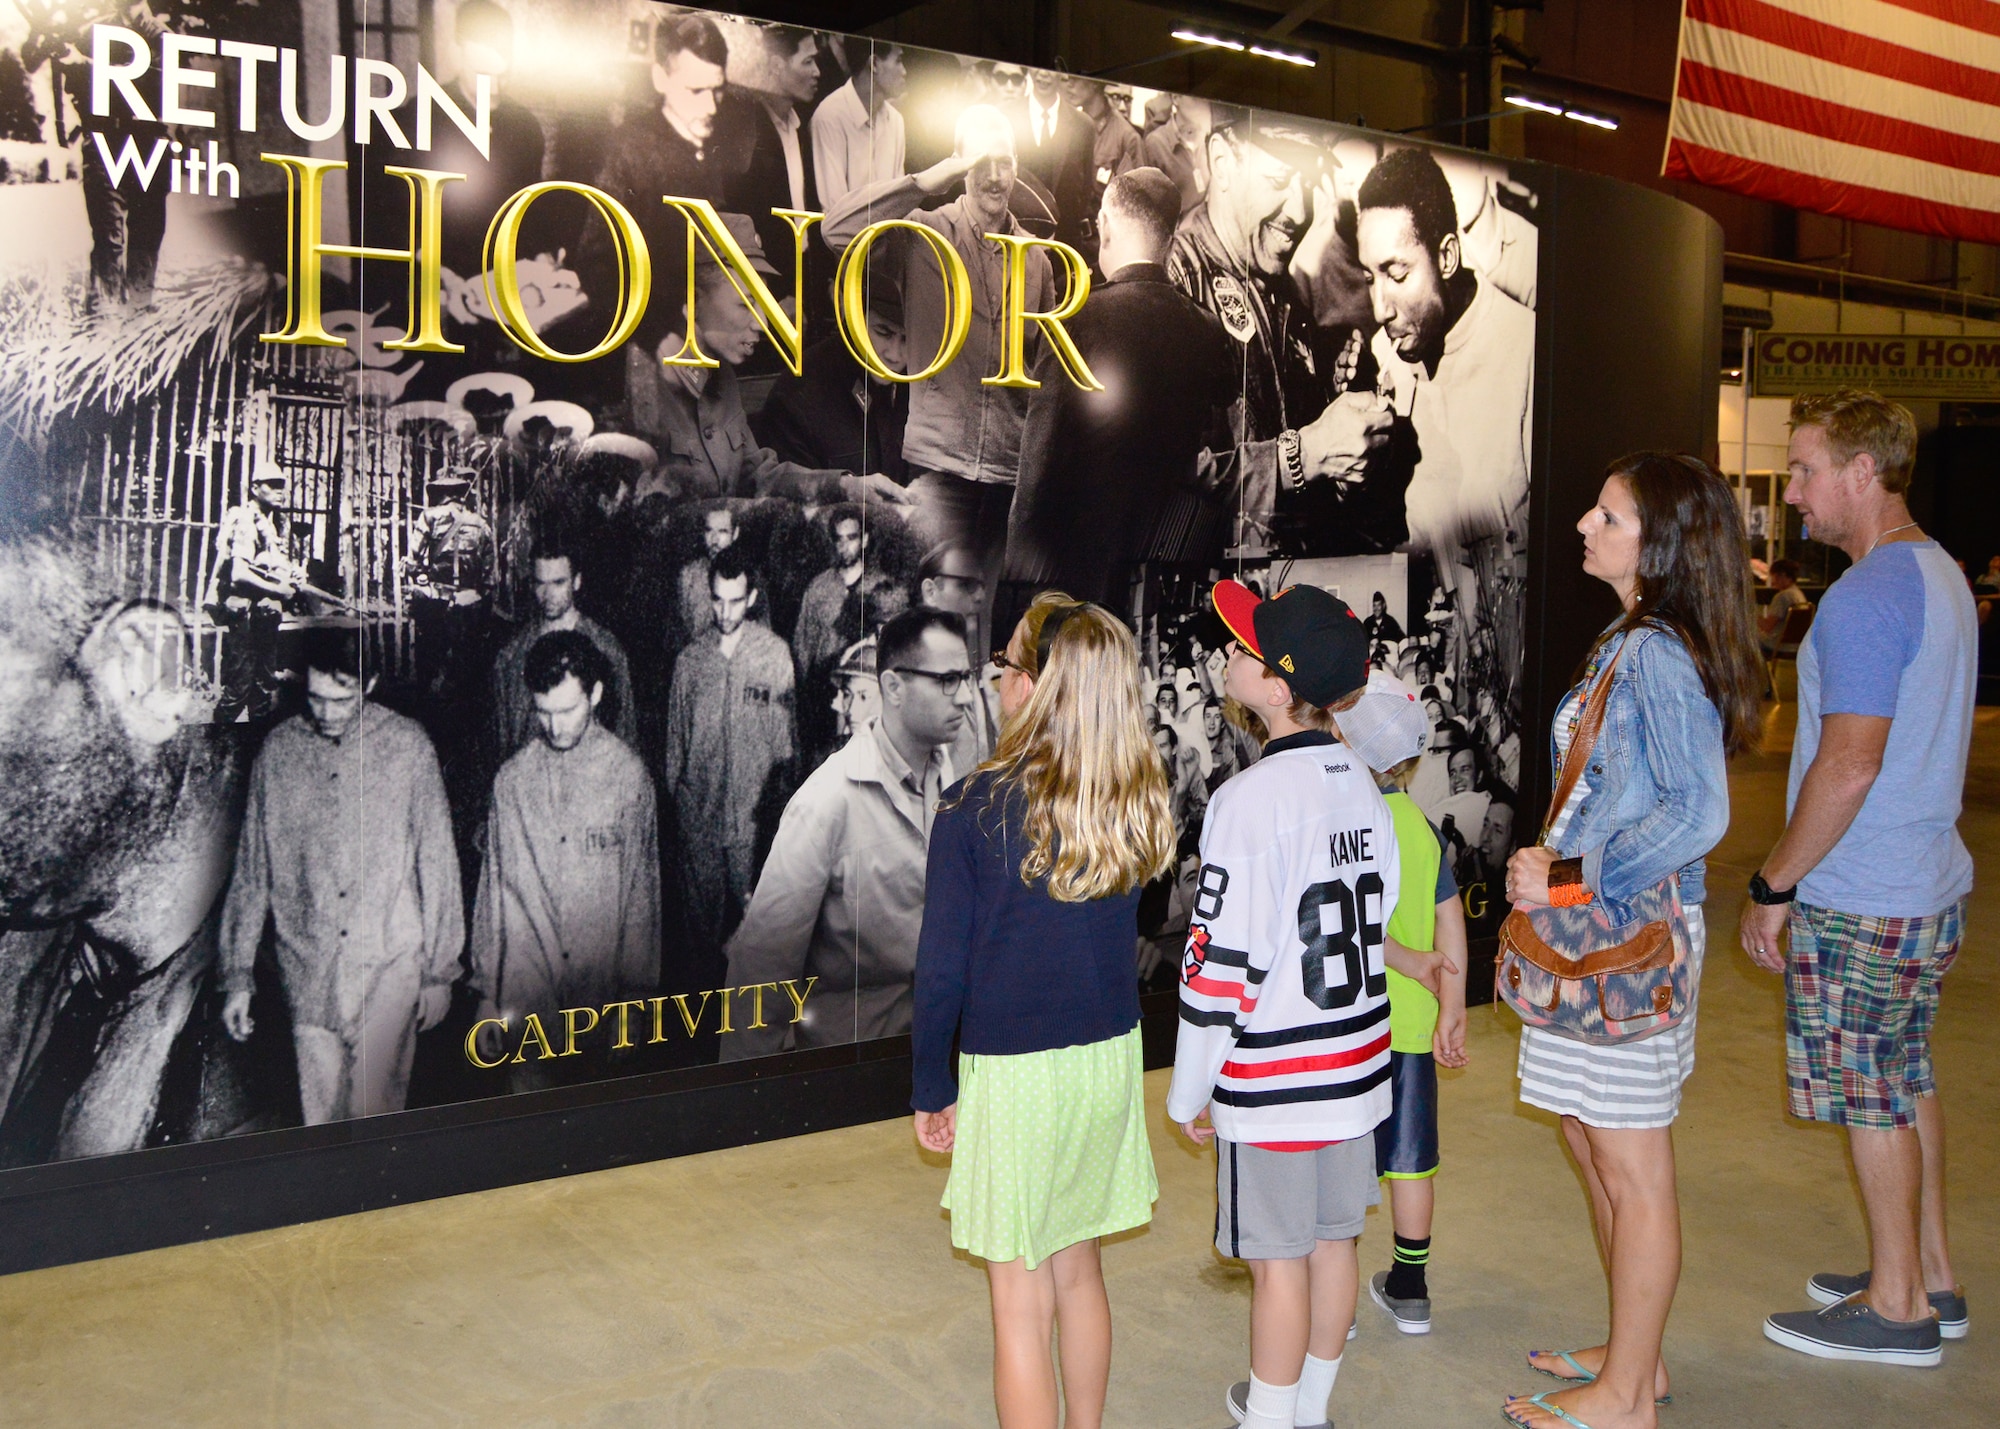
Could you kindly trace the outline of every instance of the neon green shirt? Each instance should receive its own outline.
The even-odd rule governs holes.
[[[1387,925],[1387,935],[1414,951],[1434,951],[1436,915],[1435,900],[1443,852],[1438,837],[1416,802],[1407,793],[1395,792],[1384,795],[1393,818],[1400,861],[1400,897]],[[1422,985],[1391,969],[1387,971],[1392,1052],[1430,1053],[1440,1010],[1439,1000]]]

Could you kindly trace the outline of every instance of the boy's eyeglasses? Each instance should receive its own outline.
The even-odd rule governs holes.
[[[907,676],[917,676],[936,682],[945,697],[955,697],[963,687],[976,683],[976,672],[966,669],[943,671],[933,671],[904,667],[890,667],[894,672]]]

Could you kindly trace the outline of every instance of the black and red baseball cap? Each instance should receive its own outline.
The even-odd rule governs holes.
[[[1288,683],[1296,697],[1323,708],[1367,683],[1369,642],[1363,625],[1344,603],[1324,589],[1309,585],[1292,586],[1264,600],[1238,581],[1226,579],[1215,584],[1212,597],[1217,614],[1238,643]]]

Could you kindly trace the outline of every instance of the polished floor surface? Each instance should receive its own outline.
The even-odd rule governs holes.
[[[939,1209],[944,1163],[921,1155],[899,1121],[0,1279],[0,1423],[31,1425],[992,1425],[983,1273],[953,1250]],[[2000,898],[1990,882],[1975,895],[1969,944],[1947,984],[1936,1055],[1951,1131],[1953,1244],[1974,1327],[1934,1371],[1823,1363],[1769,1345],[1758,1331],[1769,1310],[1802,1307],[1809,1273],[1865,1265],[1864,1231],[1839,1136],[1782,1115],[1781,989],[1732,946],[1740,887],[1781,826],[1786,729],[1781,710],[1765,753],[1738,762],[1734,824],[1712,863],[1711,929],[1695,1072],[1677,1131],[1687,1264],[1666,1347],[1677,1396],[1663,1426],[1962,1426],[2000,1424],[2000,1048],[1992,942]],[[1484,1008],[1473,1015],[1472,1067],[1444,1078],[1442,1173],[1432,1275],[1437,1331],[1426,1339],[1402,1337],[1366,1302],[1334,1398],[1341,1427],[1497,1425],[1501,1395],[1550,1387],[1521,1366],[1525,1348],[1585,1345],[1601,1338],[1606,1308],[1582,1192],[1549,1119],[1515,1102],[1515,1020]],[[1108,1424],[1224,1429],[1223,1387],[1246,1372],[1248,1274],[1211,1250],[1212,1162],[1174,1138],[1159,1112],[1153,1137],[1163,1193],[1152,1226],[1104,1249],[1118,1337]],[[1963,828],[1984,873],[2000,854],[2000,721],[1981,718]],[[1364,1273],[1388,1264],[1389,1228],[1376,1214],[1362,1243]],[[1166,1074],[1147,1080],[1157,1113]]]

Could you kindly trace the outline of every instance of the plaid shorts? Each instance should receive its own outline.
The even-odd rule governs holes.
[[[1942,981],[1960,947],[1966,903],[1963,899],[1938,914],[1918,917],[1869,917],[1795,903],[1789,916],[1791,955],[1787,962],[1786,1054],[1789,1109],[1795,1116],[1814,1121],[1886,1131],[1914,1125],[1917,1097],[1935,1092],[1930,1043]]]

